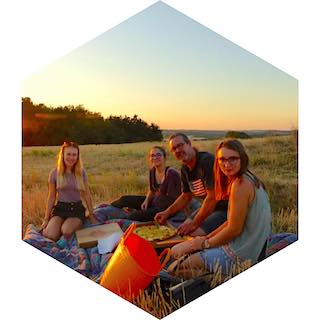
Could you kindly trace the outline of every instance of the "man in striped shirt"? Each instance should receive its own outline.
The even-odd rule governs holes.
[[[193,147],[188,137],[182,133],[176,133],[169,138],[169,146],[176,159],[182,163],[181,173],[182,187],[182,193],[171,206],[156,215],[154,219],[160,223],[165,223],[166,219],[174,220],[173,216],[182,210],[186,208],[193,198],[200,200],[201,206],[192,213],[178,228],[178,233],[181,235],[189,234],[193,236],[200,235],[204,235],[208,234],[220,226],[227,218],[227,201],[221,201],[217,202],[215,198],[214,187],[214,175],[213,171],[214,157],[211,153],[198,151]]]

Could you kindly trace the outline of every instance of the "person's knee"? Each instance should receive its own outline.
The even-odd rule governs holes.
[[[62,235],[66,238],[70,238],[72,236],[73,232],[69,231],[71,230],[65,229],[63,230],[62,231]]]
[[[62,233],[62,235],[66,238],[70,238],[73,234],[75,232],[75,228],[71,226],[69,226],[63,225],[61,229]]]
[[[44,236],[49,239],[55,241],[56,241],[60,238],[61,234],[60,230],[56,230],[45,228],[47,229],[43,230],[43,236]]]
[[[80,219],[76,218],[69,218],[71,219],[67,219],[65,223],[62,225],[61,230],[62,233],[65,238],[70,238],[76,231],[82,227],[83,223]]]

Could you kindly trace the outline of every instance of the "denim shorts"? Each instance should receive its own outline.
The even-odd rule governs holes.
[[[224,247],[218,247],[216,248],[206,249],[199,252],[201,258],[204,264],[206,269],[210,272],[216,272],[221,266],[221,272],[226,275],[229,275],[231,270],[232,266],[236,263],[234,259],[227,254],[223,248]]]

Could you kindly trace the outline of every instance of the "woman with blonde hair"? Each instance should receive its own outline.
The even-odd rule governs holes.
[[[79,147],[75,142],[64,142],[60,149],[56,167],[50,173],[48,181],[49,188],[45,215],[42,227],[43,235],[51,240],[56,241],[63,235],[68,238],[77,230],[81,228],[86,218],[86,209],[83,204],[81,198],[85,200],[88,212],[88,217],[92,223],[96,222],[93,216],[93,209],[91,196],[88,184],[87,174],[82,164]]]

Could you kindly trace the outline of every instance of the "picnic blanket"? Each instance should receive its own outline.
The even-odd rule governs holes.
[[[282,249],[289,245],[298,240],[298,238],[297,234],[289,233],[282,233],[280,234],[272,234],[268,239],[267,247],[266,252],[266,257],[268,257]]]
[[[98,252],[98,247],[96,246],[88,249],[80,248],[78,246],[77,240],[75,235],[68,239],[63,236],[56,242],[44,237],[34,225],[31,224],[27,226],[25,235],[23,240],[38,249],[54,258],[69,267],[87,277],[97,282],[99,282],[101,276],[108,262],[112,255],[112,253],[100,254]],[[108,220],[106,223],[110,223],[114,222],[118,223],[122,230],[125,231],[132,221],[123,219]],[[90,226],[90,222],[86,222],[85,227]]]
[[[44,237],[34,225],[29,225],[26,230],[24,241],[61,262],[67,266],[96,282],[99,282],[105,268],[113,253],[99,254],[97,246],[86,249],[78,247],[76,236],[67,239],[62,236],[57,242],[51,240]],[[282,234],[274,234],[270,236],[266,252],[266,255],[269,256],[289,245],[297,240],[297,234],[284,233]],[[124,232],[132,222],[131,220],[121,219],[114,219],[112,220],[105,221],[105,223],[117,222]],[[90,222],[86,221],[84,227],[90,226]]]

